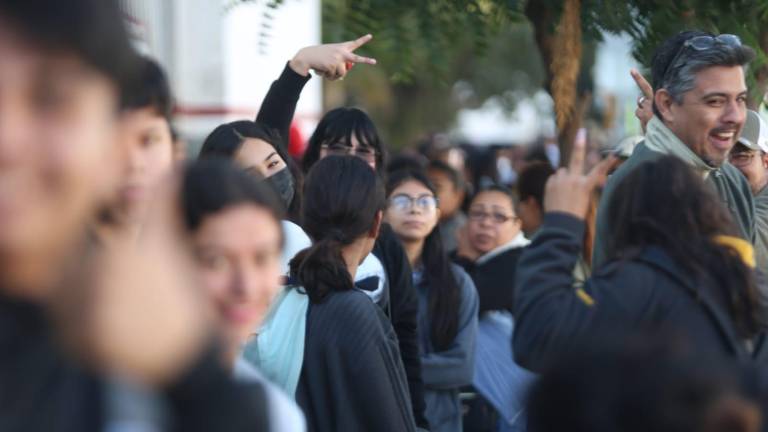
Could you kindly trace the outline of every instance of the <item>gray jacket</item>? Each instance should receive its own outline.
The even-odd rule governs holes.
[[[737,226],[740,230],[743,238],[754,241],[755,237],[755,212],[754,201],[749,184],[742,174],[734,167],[728,163],[724,163],[720,168],[714,169],[707,178],[707,183],[712,185],[730,212]],[[635,149],[632,155],[614,174],[610,176],[604,188],[597,212],[596,231],[593,253],[593,268],[597,268],[607,260],[606,247],[614,229],[613,224],[622,222],[607,220],[607,208],[616,187],[632,170],[644,162],[656,160],[664,155],[648,149],[642,141]]]
[[[754,198],[755,202],[755,251],[757,266],[758,269],[765,274],[768,270],[768,187],[764,187]]]
[[[449,348],[442,351],[435,351],[430,339],[429,298],[429,287],[425,278],[421,277],[418,273],[414,274],[414,285],[416,285],[419,302],[418,326],[422,368],[422,376],[425,388],[426,416],[432,432],[460,432],[462,428],[462,415],[459,397],[459,388],[473,383],[475,346],[477,332],[479,300],[474,284],[465,271],[456,265],[451,265],[460,290],[459,322],[457,335]]]

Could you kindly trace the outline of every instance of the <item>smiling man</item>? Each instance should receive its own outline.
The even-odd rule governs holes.
[[[746,100],[747,90],[744,74],[745,67],[754,57],[754,51],[733,35],[715,35],[699,31],[687,31],[678,34],[663,42],[652,58],[653,100],[653,116],[648,123],[645,140],[637,146],[633,154],[611,177],[606,185],[597,214],[597,235],[595,241],[593,264],[597,266],[607,260],[614,226],[623,222],[607,220],[606,211],[614,188],[627,174],[643,162],[657,159],[663,155],[675,156],[700,173],[715,190],[729,210],[742,236],[751,241],[754,237],[754,202],[749,184],[737,169],[726,162],[727,155],[736,142],[746,118]]]

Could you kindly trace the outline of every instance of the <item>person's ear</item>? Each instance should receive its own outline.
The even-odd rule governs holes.
[[[761,158],[762,164],[764,169],[768,169],[768,153],[762,152],[761,150]]]
[[[378,238],[381,226],[383,222],[383,211],[379,210],[381,211],[378,211],[375,217],[373,226],[372,227],[368,234],[369,238],[373,238],[374,239]]]
[[[675,102],[670,93],[666,89],[662,88],[655,92],[654,97],[654,103],[662,117],[661,120],[672,123],[674,122],[675,118],[674,114],[672,110],[672,106]]]

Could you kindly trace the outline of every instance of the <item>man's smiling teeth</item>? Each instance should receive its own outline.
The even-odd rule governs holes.
[[[713,134],[713,136],[719,139],[726,140],[732,139],[734,135],[734,132],[720,132],[722,133],[717,133]]]

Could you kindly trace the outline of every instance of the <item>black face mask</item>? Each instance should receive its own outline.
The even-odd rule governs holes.
[[[294,179],[289,169],[286,167],[266,179],[266,180],[278,194],[284,205],[286,210],[289,209],[295,194],[295,190]]]

